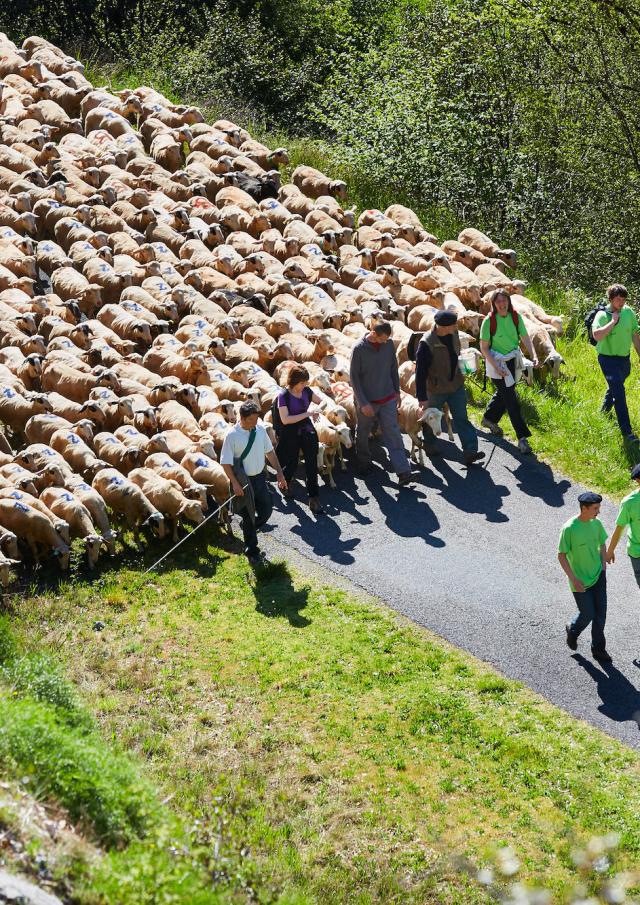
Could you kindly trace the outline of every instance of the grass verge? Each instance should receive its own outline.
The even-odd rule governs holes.
[[[505,679],[423,631],[405,624],[370,600],[293,576],[281,565],[257,579],[228,545],[196,536],[167,572],[140,585],[141,572],[128,570],[103,577],[104,587],[79,585],[14,601],[14,622],[23,636],[59,652],[108,738],[144,763],[145,778],[160,789],[191,836],[176,844],[166,830],[109,855],[77,888],[78,902],[111,903],[244,901],[306,903],[482,902],[484,895],[451,867],[450,855],[461,853],[481,861],[492,847],[510,843],[522,859],[525,878],[541,878],[558,893],[573,881],[572,847],[596,832],[621,833],[621,866],[633,866],[640,851],[640,762],[634,752],[566,716],[515,682]],[[179,849],[174,871],[166,852]],[[104,631],[93,630],[97,619],[105,623]]]

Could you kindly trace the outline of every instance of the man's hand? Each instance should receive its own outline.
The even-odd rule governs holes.
[[[533,368],[538,368],[539,366],[539,362],[538,358],[534,356],[532,360],[532,364]]]
[[[606,555],[606,562],[609,564],[615,563],[615,551],[611,550],[609,550]]]
[[[574,577],[573,582],[572,582],[574,586],[576,592],[581,593],[585,592],[585,586],[583,582]]]
[[[278,486],[281,491],[286,492],[288,488],[287,482],[282,471],[277,472],[277,480]]]
[[[618,311],[614,311],[612,315],[612,322],[614,325],[618,323],[620,318],[620,312]]]
[[[311,409],[309,412],[309,416],[313,422],[315,422],[319,419],[320,415],[321,414],[317,411],[315,410],[311,411]]]
[[[232,484],[235,496],[240,497],[244,497],[244,490],[241,484],[236,480]]]
[[[367,417],[374,417],[375,413],[373,407],[369,404],[365,404],[367,405],[362,406],[361,410],[363,414]]]

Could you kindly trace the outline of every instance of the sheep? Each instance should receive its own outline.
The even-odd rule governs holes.
[[[130,480],[140,488],[148,499],[164,516],[169,521],[172,530],[171,535],[172,540],[175,544],[178,539],[178,522],[183,519],[190,521],[197,525],[202,524],[204,517],[202,506],[195,500],[189,500],[183,495],[181,485],[177,482],[163,477],[150,468],[137,468],[130,473]]]
[[[56,531],[48,518],[36,509],[17,500],[5,499],[0,499],[0,526],[16,535],[20,539],[26,542],[35,561],[39,563],[42,552],[51,553],[55,556],[62,571],[66,571],[69,565],[70,557],[70,550],[68,546]]]
[[[130,481],[114,468],[104,468],[95,475],[92,482],[92,486],[100,495],[111,510],[123,518],[128,528],[133,531],[135,541],[139,542],[140,528],[148,528],[161,540],[165,535],[166,531],[164,517],[149,501],[139,487]]]

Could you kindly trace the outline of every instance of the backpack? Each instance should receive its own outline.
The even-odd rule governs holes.
[[[492,311],[490,318],[490,337],[494,336],[497,330],[497,317],[495,311]],[[511,311],[511,316],[518,335],[519,325],[519,315],[513,308]]]
[[[607,306],[607,301],[601,300],[584,316],[584,323],[586,330],[588,340],[590,344],[595,346],[597,342],[593,335],[593,323],[597,314],[601,311],[606,310]]]
[[[407,357],[409,361],[415,362],[419,343],[420,343],[425,334],[422,332],[414,332],[410,337],[407,348]]]

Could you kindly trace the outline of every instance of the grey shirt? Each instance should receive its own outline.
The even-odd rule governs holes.
[[[359,408],[372,403],[376,400],[380,400],[400,391],[397,360],[394,345],[390,338],[386,343],[380,345],[371,343],[364,337],[353,346],[350,368],[350,379]]]

